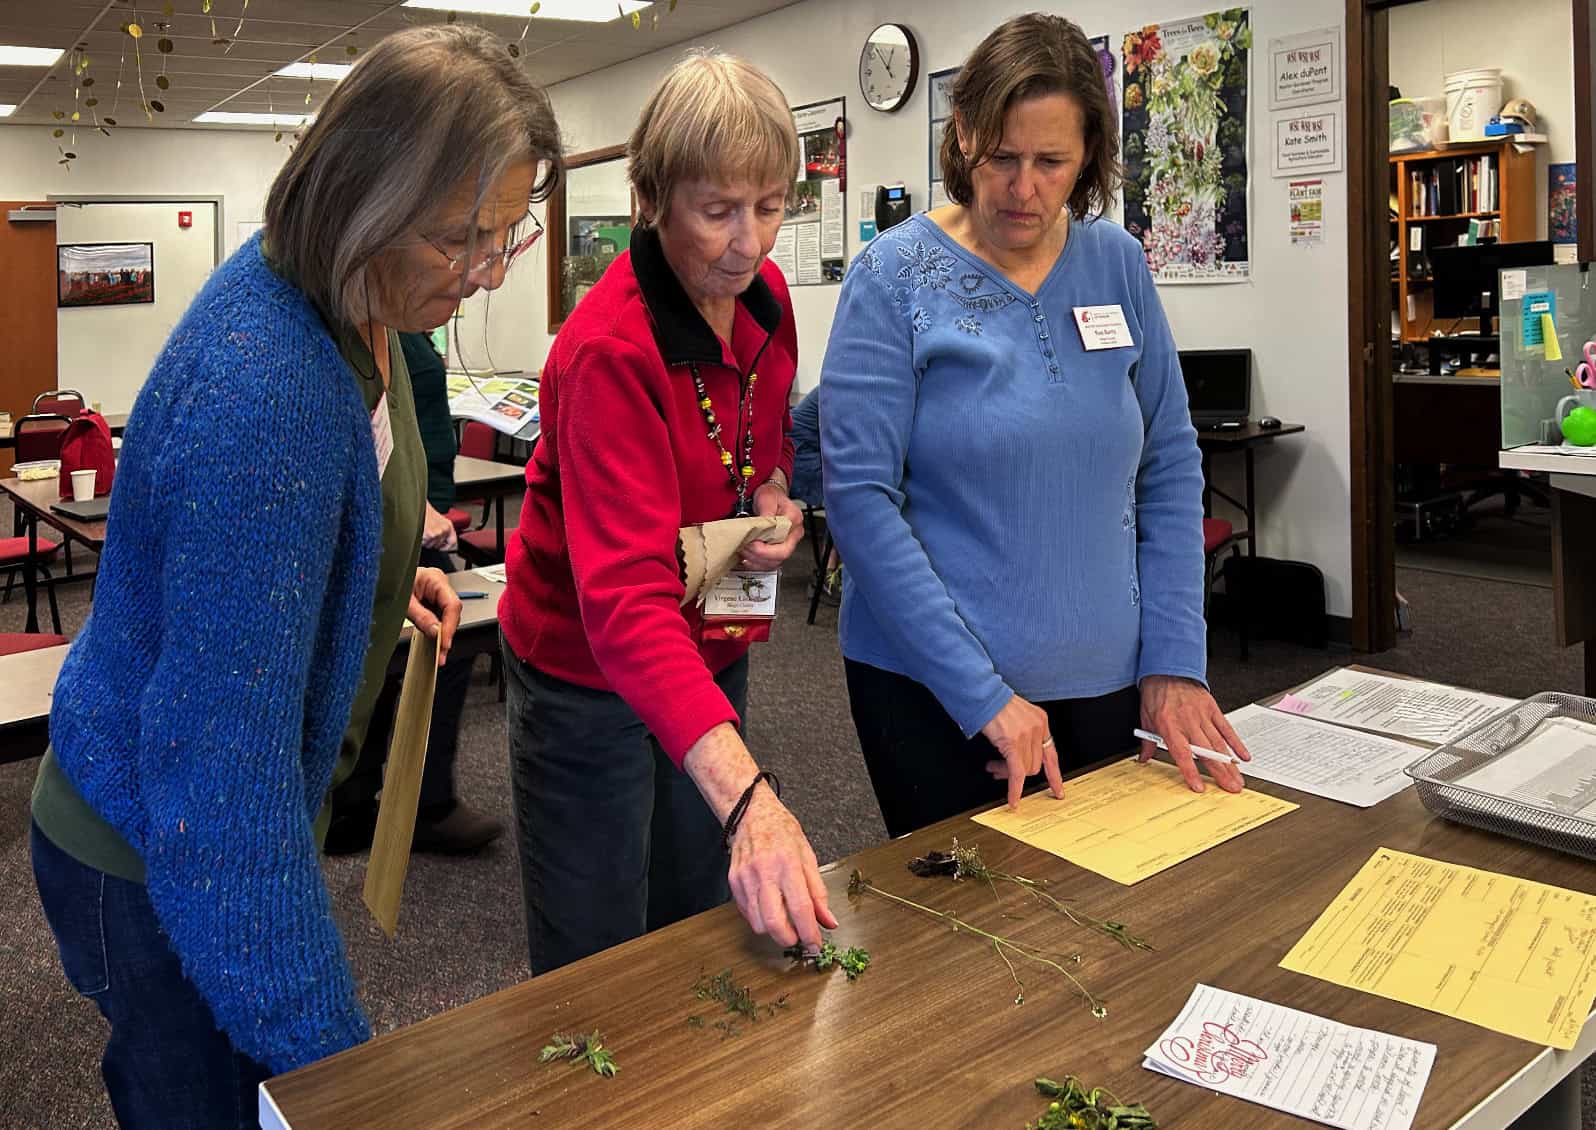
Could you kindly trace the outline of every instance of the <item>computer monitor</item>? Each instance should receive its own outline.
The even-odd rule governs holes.
[[[1433,275],[1433,317],[1438,318],[1481,318],[1481,333],[1493,333],[1490,319],[1499,313],[1499,270],[1550,265],[1553,261],[1553,247],[1551,241],[1524,241],[1510,243],[1489,243],[1466,246],[1435,246],[1429,252]]]
[[[1178,355],[1186,388],[1192,421],[1199,430],[1247,422],[1250,414],[1251,349],[1217,349],[1213,350],[1181,350]]]

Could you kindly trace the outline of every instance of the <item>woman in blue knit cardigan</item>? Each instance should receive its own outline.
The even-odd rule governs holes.
[[[218,269],[169,338],[137,400],[127,428],[93,612],[64,664],[53,700],[51,743],[33,795],[35,880],[68,978],[110,1021],[102,1074],[122,1127],[256,1127],[258,1082],[353,1045],[369,1035],[318,863],[318,814],[342,749],[357,749],[364,724],[406,614],[447,652],[460,603],[438,570],[417,570],[426,470],[395,334],[440,326],[467,294],[499,286],[510,261],[532,241],[522,223],[560,178],[559,136],[548,101],[498,40],[477,29],[440,25],[407,30],[378,43],[337,87],[271,186],[264,230]]]

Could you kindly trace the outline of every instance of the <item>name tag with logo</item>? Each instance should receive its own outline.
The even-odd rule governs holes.
[[[725,618],[748,619],[771,618],[775,616],[779,576],[777,571],[761,572],[734,571],[721,578],[706,594],[702,611],[706,618]]]
[[[1119,304],[1073,307],[1074,319],[1080,335],[1083,347],[1088,351],[1133,347],[1134,343],[1122,308]]]

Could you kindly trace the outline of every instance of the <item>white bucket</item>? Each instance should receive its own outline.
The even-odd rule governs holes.
[[[1454,142],[1480,140],[1485,138],[1485,126],[1503,105],[1503,84],[1500,68],[1479,68],[1447,74],[1444,88],[1450,140]]]

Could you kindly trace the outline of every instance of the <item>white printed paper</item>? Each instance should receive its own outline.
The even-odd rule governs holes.
[[[1527,271],[1520,269],[1502,271],[1500,277],[1500,301],[1504,303],[1518,301],[1522,299],[1527,289]]]
[[[1566,815],[1590,817],[1596,814],[1596,726],[1564,716],[1544,719],[1523,741],[1472,771],[1457,778],[1452,784]]]
[[[1270,109],[1310,103],[1335,101],[1341,99],[1341,33],[1339,27],[1331,27],[1295,36],[1272,38],[1269,42],[1270,75],[1269,73]]]
[[[506,567],[505,563],[499,563],[494,565],[479,567],[473,571],[487,580],[502,584],[507,584]]]
[[[1274,709],[1319,720],[1438,745],[1464,733],[1515,704],[1516,700],[1420,680],[1404,679],[1341,668],[1272,704]]]
[[[1332,172],[1341,169],[1340,106],[1306,108],[1274,117],[1273,124],[1275,138],[1273,176],[1281,177],[1310,172]]]
[[[776,265],[789,285],[795,284],[797,280],[797,264],[795,230],[792,226],[784,226],[779,230],[773,247],[769,257]]]
[[[1368,808],[1407,788],[1412,782],[1403,770],[1426,751],[1403,742],[1250,704],[1226,715],[1253,758],[1241,766],[1243,774],[1356,806]]]
[[[1199,983],[1175,1022],[1143,1053],[1146,1068],[1241,1099],[1344,1130],[1406,1130],[1412,1125],[1435,1059],[1435,1045],[1352,1026]]]

